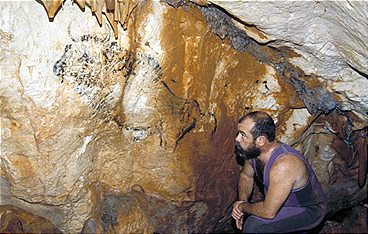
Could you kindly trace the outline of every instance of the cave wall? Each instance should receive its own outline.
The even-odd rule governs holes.
[[[290,62],[300,67],[306,74],[315,74],[317,79],[323,81],[339,100],[343,110],[350,110],[359,115],[359,117],[367,121],[368,101],[366,93],[368,69],[367,54],[367,44],[364,39],[368,36],[366,28],[368,3],[364,1],[342,1],[338,2],[330,1],[280,1],[274,2],[230,1],[210,1],[219,5],[231,14],[236,16],[240,22],[245,22],[248,27],[242,26],[244,30],[251,31],[252,26],[262,31],[261,35],[253,33],[255,40],[273,47],[288,46],[301,56],[293,58]]]
[[[233,147],[237,121],[240,116],[250,110],[266,110],[277,120],[278,137],[283,141],[294,145],[308,157],[329,196],[329,208],[331,212],[366,199],[366,137],[366,72],[359,66],[365,61],[331,49],[334,53],[318,52],[328,57],[320,64],[310,60],[308,56],[316,56],[315,48],[310,49],[308,43],[317,44],[301,36],[277,34],[285,31],[281,22],[279,30],[270,26],[275,20],[252,21],[235,10],[256,7],[252,14],[265,14],[257,3],[239,6],[223,2],[217,3],[244,21],[258,26],[239,27],[239,23],[217,9],[202,8],[195,4],[174,7],[157,1],[137,2],[130,10],[129,23],[110,25],[107,12],[98,22],[88,6],[83,11],[74,3],[66,0],[51,22],[40,3],[36,2],[9,2],[0,4],[1,92],[1,205],[13,205],[48,219],[62,232],[123,232],[209,232],[229,225],[230,217],[229,208],[236,197],[237,180],[240,170],[233,154]],[[337,79],[330,78],[335,71],[326,71],[332,58],[343,64]],[[334,87],[342,82],[343,91]],[[356,70],[345,64],[348,60]],[[349,189],[343,188],[341,184],[349,184]],[[333,38],[323,38],[333,44]],[[351,35],[354,40],[362,35]]]

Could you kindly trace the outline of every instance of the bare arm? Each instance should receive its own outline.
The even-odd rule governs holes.
[[[276,215],[278,211],[287,198],[293,187],[298,177],[303,171],[305,166],[296,160],[295,157],[291,157],[286,155],[279,159],[273,164],[269,174],[269,188],[266,197],[264,201],[250,204],[248,203],[241,203],[239,208],[243,212],[255,215],[262,218],[273,219]]]
[[[248,160],[246,160],[242,171],[239,178],[238,187],[238,194],[239,200],[244,201],[248,201],[249,198],[251,194],[252,193],[254,180],[253,179],[254,175],[254,171],[251,165]]]
[[[236,221],[236,224],[237,228],[241,230],[243,226],[243,213],[240,209],[239,205],[243,203],[244,201],[247,202],[251,194],[252,193],[254,180],[253,179],[254,175],[254,171],[248,160],[246,160],[242,171],[239,178],[238,185],[238,201],[235,202],[233,208],[232,215]]]

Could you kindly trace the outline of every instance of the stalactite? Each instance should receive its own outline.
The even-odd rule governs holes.
[[[119,19],[120,23],[124,22],[126,15],[126,5],[124,0],[118,0],[119,17]]]
[[[89,5],[91,9],[91,10],[93,13],[96,12],[97,8],[97,1],[99,0],[90,0],[90,4]]]
[[[118,1],[116,0],[114,0],[114,6],[113,10],[114,14],[114,20],[118,22],[119,22],[119,14]]]
[[[122,25],[124,30],[126,30],[128,26],[130,15],[136,6],[137,4],[138,3],[134,0],[130,0],[132,1],[127,1],[126,10],[125,15],[126,13],[125,20],[122,22],[121,23]]]
[[[139,3],[135,0],[71,0],[76,3],[77,3],[80,8],[84,10],[86,5],[90,8],[92,12],[95,16],[100,26],[102,26],[103,22],[103,14],[105,14],[108,21],[113,29],[115,38],[118,38],[118,24],[120,23],[123,29],[126,30],[128,27],[129,19],[131,14],[137,5]],[[62,4],[64,0],[57,0],[53,1],[49,0],[41,0],[47,12],[49,18],[52,19],[54,18],[57,11]],[[200,0],[200,5],[207,4],[205,0]]]
[[[116,6],[115,0],[105,0],[106,4],[106,10],[112,12],[115,10],[115,6]]]
[[[103,22],[102,21],[102,14],[104,3],[104,1],[102,0],[98,0],[96,4],[97,4],[96,6],[96,10],[95,14],[98,21],[101,26]]]
[[[81,8],[84,10],[85,9],[86,1],[87,0],[74,0],[74,2],[76,2],[79,6]]]
[[[55,14],[62,4],[64,0],[41,0],[44,6],[45,7],[49,18],[52,19],[55,17]]]
[[[120,10],[120,23],[121,23],[124,30],[128,29],[127,28],[127,22],[129,11],[129,9],[130,1],[119,0]]]
[[[114,20],[114,13],[112,13],[106,12],[106,16],[114,32],[114,37],[117,38],[118,38],[118,22]]]

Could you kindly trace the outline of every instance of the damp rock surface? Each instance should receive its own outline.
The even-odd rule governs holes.
[[[345,75],[347,58],[333,50],[325,52],[326,59],[319,64],[311,59],[312,70],[303,63],[317,49],[304,36],[302,44],[300,36],[280,34],[287,19],[277,21],[277,30],[270,27],[262,15],[272,17],[274,13],[266,14],[257,2],[218,2],[222,7],[263,31],[258,33],[263,41],[247,31],[218,8],[201,8],[207,1],[197,1],[193,4],[182,1],[141,1],[130,13],[129,22],[116,40],[109,24],[99,25],[88,7],[84,12],[67,0],[50,23],[41,4],[36,2],[0,3],[0,60],[1,166],[0,175],[1,195],[0,204],[16,206],[49,220],[61,232],[123,232],[196,233],[231,229],[231,207],[236,198],[238,177],[241,169],[233,153],[237,122],[239,117],[249,111],[262,110],[269,112],[277,122],[278,137],[304,153],[315,169],[329,197],[329,210],[331,215],[366,198],[366,119],[362,114],[365,109],[366,80],[359,79],[365,74],[354,57],[350,62],[357,71],[350,78]],[[326,70],[326,61],[341,58],[332,69],[342,69],[336,81]],[[256,16],[251,21],[236,11],[235,6],[247,7],[246,3]],[[346,91],[334,88],[338,82],[347,82]],[[309,2],[293,3],[293,7],[307,7]],[[275,2],[276,11],[281,3]]]

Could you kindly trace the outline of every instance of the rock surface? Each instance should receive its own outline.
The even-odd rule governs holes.
[[[1,233],[61,233],[55,226],[46,219],[38,216],[33,215],[33,214],[19,208],[14,207],[10,206],[0,206],[0,215],[1,219],[0,230]]]
[[[367,225],[368,220],[367,217],[367,207],[364,207],[360,205],[358,205],[342,212],[341,213],[343,214],[336,215],[335,220],[336,221],[327,221],[324,226],[321,230],[320,233],[367,233],[368,230]]]
[[[342,109],[355,111],[362,118],[368,121],[368,98],[366,94],[368,70],[368,43],[364,38],[368,38],[368,33],[366,29],[368,9],[368,1],[271,1],[265,2],[243,1],[210,1],[217,4],[246,24],[261,30],[261,34],[253,34],[255,39],[270,46],[278,47],[289,46],[299,55],[290,61],[301,68],[308,74],[314,74],[328,86],[340,100]]]
[[[0,175],[1,205],[13,205],[48,219],[62,232],[127,232],[191,233],[228,230],[230,222],[230,206],[236,198],[237,181],[241,166],[237,164],[233,152],[237,121],[240,116],[250,110],[266,110],[277,120],[278,138],[296,147],[308,157],[329,196],[329,210],[331,214],[366,199],[366,155],[367,102],[366,55],[365,31],[360,28],[365,23],[359,3],[325,2],[301,2],[295,3],[275,2],[259,3],[255,2],[213,1],[246,23],[255,25],[261,32],[249,26],[245,28],[215,8],[204,8],[179,1],[169,1],[175,7],[156,1],[144,1],[129,9],[129,24],[119,25],[119,39],[115,39],[108,24],[99,25],[88,7],[84,12],[67,0],[50,23],[40,2],[18,2],[0,3],[0,36],[1,166]],[[339,11],[347,21],[341,22],[331,16]],[[286,12],[285,4],[291,5],[290,12]],[[205,6],[207,1],[195,1]],[[363,24],[352,24],[358,19]],[[264,43],[259,45],[252,37]]]

